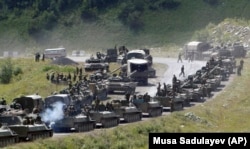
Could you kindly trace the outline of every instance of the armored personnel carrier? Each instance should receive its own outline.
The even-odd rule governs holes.
[[[80,101],[73,100],[69,95],[65,94],[59,94],[55,95],[52,95],[45,98],[45,107],[46,107],[45,111],[42,115],[45,122],[50,124],[54,132],[79,132],[90,131],[94,129],[95,127],[95,121],[90,118],[89,115],[83,113],[84,104],[83,106]],[[56,111],[57,115],[56,117],[53,117],[53,111]]]
[[[179,95],[175,95],[177,96],[155,96],[154,99],[155,100],[159,102],[161,106],[162,104],[163,108],[164,109],[165,109],[169,108],[170,112],[176,111],[179,110],[183,110],[184,104],[184,99],[180,97],[182,96]]]
[[[151,96],[149,100],[148,99],[144,99],[142,95],[137,96],[139,97],[133,98],[132,103],[142,112],[143,116],[147,116],[146,115],[150,117],[154,117],[162,115],[163,109],[163,108],[158,101],[152,100]]]
[[[96,122],[96,127],[100,127],[105,128],[113,127],[119,125],[120,121],[120,116],[118,115],[113,111],[107,110],[110,108],[108,108],[102,103],[100,103],[100,100],[96,100],[96,101],[95,105],[92,106],[89,111],[90,117],[94,119]]]
[[[129,101],[123,100],[113,100],[111,103],[111,108],[112,106],[111,110],[113,110],[116,114],[120,116],[120,120],[121,122],[125,122],[129,123],[131,122],[140,121],[142,117],[142,112],[133,105],[128,102]]]
[[[0,128],[0,147],[2,148],[7,146],[10,145],[14,144],[19,142],[18,134],[17,134],[5,125],[2,125]]]
[[[0,117],[0,123],[6,123],[8,127],[9,128],[17,134],[18,134],[18,136],[19,140],[24,141],[29,141],[44,138],[52,137],[53,135],[53,130],[45,125],[45,123],[42,123],[42,122],[27,116],[24,118],[23,118],[20,116],[11,115],[7,114],[2,114]]]

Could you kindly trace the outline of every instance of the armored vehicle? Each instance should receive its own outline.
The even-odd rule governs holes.
[[[56,132],[83,132],[90,131],[95,129],[95,120],[92,120],[89,116],[89,115],[81,113],[79,115],[73,105],[69,105],[71,106],[68,106],[64,114],[63,118],[56,121],[52,123],[51,128]]]
[[[0,128],[0,147],[2,148],[7,146],[10,145],[14,144],[19,142],[18,134],[17,134],[5,125],[2,125]]]
[[[37,119],[34,120],[32,117],[25,116],[27,117],[23,118],[21,116],[17,116],[10,114],[2,114],[0,117],[0,123],[6,123],[9,128],[13,131],[18,134],[19,139],[23,141],[34,140],[44,138],[52,137],[53,135],[53,130],[39,120]]]
[[[146,115],[150,117],[154,117],[162,115],[163,109],[162,105],[157,101],[153,100],[152,101],[150,96],[150,99],[144,99],[142,95],[137,96],[139,97],[133,98],[132,103],[142,112],[144,116]]]
[[[108,91],[108,93],[112,93],[117,92],[122,93],[120,92],[124,93],[129,92],[130,94],[134,94],[136,89],[137,83],[138,82],[135,82],[131,81],[131,79],[125,76],[119,76],[113,75],[113,77],[109,77],[107,81],[106,82],[107,87]]]
[[[93,118],[96,122],[96,127],[100,127],[105,128],[113,127],[119,125],[120,121],[120,116],[118,115],[108,107],[102,103],[100,103],[100,100],[96,100],[96,103],[93,105],[92,106],[89,111],[90,117]]]
[[[170,112],[176,111],[179,110],[183,110],[184,104],[184,99],[179,95],[175,95],[177,96],[157,96],[153,97],[156,102],[157,100],[160,104],[161,105],[163,106],[163,109],[168,108],[169,108]]]
[[[100,59],[92,57],[91,58],[86,60],[84,64],[84,67],[85,71],[89,71],[100,70],[109,70],[109,64],[107,61],[106,63],[104,59]]]
[[[128,102],[129,101],[123,100],[113,100],[111,103],[112,109],[110,110],[113,110],[116,114],[120,116],[120,121],[123,122],[121,121],[129,123],[131,122],[140,121],[142,117],[142,112],[133,105]]]
[[[80,101],[76,99],[72,99],[69,95],[65,94],[59,94],[55,95],[52,95],[45,98],[45,105],[46,109],[42,115],[43,120],[51,126],[55,132],[67,132],[71,131],[80,132],[93,130],[95,127],[95,121],[91,119],[88,114],[83,112],[84,104]],[[56,116],[53,116],[54,112],[56,112]]]

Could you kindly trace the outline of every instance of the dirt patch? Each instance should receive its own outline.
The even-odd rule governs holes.
[[[59,57],[61,58],[57,58],[53,60],[52,60],[51,64],[62,65],[78,65],[80,64],[76,62],[71,59],[64,57]]]

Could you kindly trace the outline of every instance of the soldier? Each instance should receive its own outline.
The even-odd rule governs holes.
[[[184,66],[183,64],[181,68],[181,74],[180,72],[179,76],[183,75],[183,77],[185,77]]]
[[[1,104],[2,105],[6,105],[6,100],[3,98],[2,97]]]
[[[48,73],[46,75],[46,79],[49,80],[50,80],[50,77]]]
[[[237,69],[237,75],[240,76],[241,76],[241,72],[242,68],[240,64]]]
[[[43,52],[42,57],[42,61],[45,61],[45,54]]]
[[[74,73],[73,78],[74,83],[75,82],[77,77],[76,73]]]
[[[182,58],[181,51],[178,56],[178,58],[177,62],[179,63],[180,60],[182,64]]]
[[[77,76],[79,73],[79,69],[80,68],[76,67],[76,72]]]
[[[161,90],[161,86],[160,81],[158,84],[157,91],[156,95],[159,96],[160,96]]]
[[[71,80],[71,73],[69,71],[67,78],[67,80]]]
[[[143,96],[143,98],[145,102],[149,102],[150,100],[150,95],[148,95],[147,91]]]
[[[128,92],[126,92],[125,97],[127,102],[129,103],[130,98],[131,94]]]
[[[241,70],[243,70],[243,68],[244,60],[242,59],[241,58],[240,63]]]
[[[172,88],[175,93],[176,90],[176,85],[177,79],[175,75],[173,75],[172,82]]]

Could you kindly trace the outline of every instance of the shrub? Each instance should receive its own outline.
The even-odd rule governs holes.
[[[10,58],[9,58],[5,60],[1,67],[0,78],[1,83],[7,84],[10,83],[10,82],[12,78],[13,69],[13,65]]]
[[[13,72],[14,75],[16,76],[20,74],[23,74],[23,72],[21,68],[20,67],[16,67]]]

